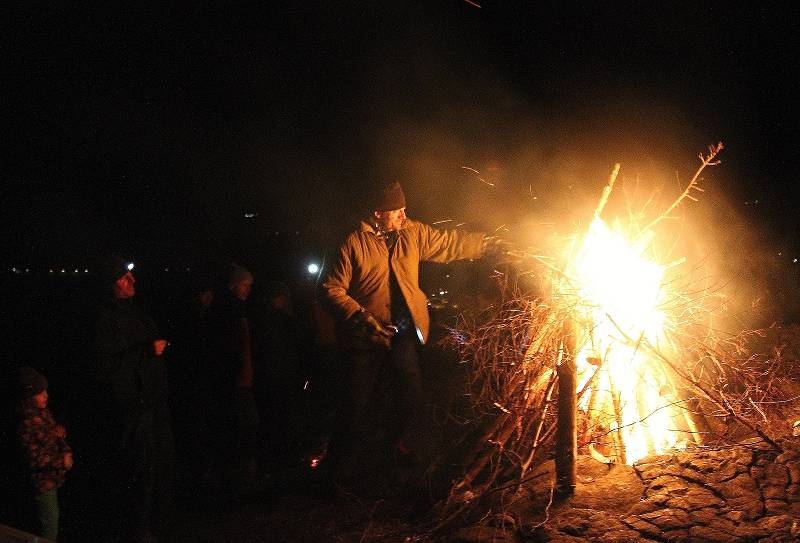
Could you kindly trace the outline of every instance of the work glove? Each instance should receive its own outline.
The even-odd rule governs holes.
[[[351,317],[348,322],[352,331],[356,345],[357,346],[368,348],[373,348],[377,347],[382,349],[389,350],[391,346],[391,339],[397,331],[393,328],[384,326],[374,315],[362,308]]]
[[[483,250],[482,254],[485,256],[499,256],[508,255],[512,248],[511,242],[497,235],[485,235],[483,239]]]

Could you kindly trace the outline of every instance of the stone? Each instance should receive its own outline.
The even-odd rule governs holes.
[[[771,484],[766,484],[761,490],[762,494],[765,499],[771,499],[786,500],[786,488],[783,486],[775,486]]]
[[[753,464],[755,466],[761,467],[765,467],[772,462],[771,461],[771,460],[768,456],[764,455],[758,455]]]
[[[748,471],[746,467],[736,462],[734,458],[730,460],[726,460],[720,465],[719,465],[717,470],[708,474],[710,480],[717,482],[720,482],[732,479],[739,474]]]
[[[670,543],[687,543],[691,541],[688,529],[681,529],[677,530],[672,530],[662,533],[662,539]]]
[[[732,534],[718,531],[716,529],[704,526],[694,526],[689,529],[690,541],[700,543],[743,543],[744,540]]]
[[[606,532],[592,540],[598,543],[635,543],[640,541],[644,541],[640,536],[639,532],[628,529],[623,529],[621,530],[614,530]]]
[[[741,523],[745,521],[745,514],[741,511],[730,511],[724,515],[725,517],[732,521],[737,523]]]
[[[752,520],[762,515],[764,510],[764,505],[755,482],[751,477],[746,474],[742,474],[731,480],[719,483],[710,484],[709,486],[715,490],[726,500],[727,504],[731,509],[743,511],[747,519]]]
[[[776,463],[767,465],[765,475],[766,479],[770,485],[781,486],[786,486],[789,484],[790,478],[789,472],[786,466]]]
[[[766,499],[764,502],[764,506],[766,511],[768,515],[774,515],[788,513],[790,510],[789,504],[783,500],[771,499]]]
[[[790,476],[790,480],[792,484],[800,484],[800,461],[791,461],[786,463],[787,468]]]
[[[647,537],[654,538],[660,537],[661,531],[658,527],[650,523],[635,516],[630,516],[621,520],[634,530]]]
[[[785,448],[784,452],[777,456],[775,460],[776,462],[784,464],[788,464],[789,462],[796,461],[800,459],[800,450],[792,448]]]
[[[707,508],[689,513],[690,517],[693,524],[698,525],[710,525],[716,522],[720,516],[720,512],[715,508]]]
[[[664,476],[660,476],[651,481],[645,492],[649,495],[656,493],[660,494],[681,495],[685,494],[688,489],[688,483],[683,479],[673,476],[666,475]]]
[[[609,511],[613,511],[621,514],[627,511],[641,500],[645,487],[632,467],[625,465],[616,465],[610,468],[595,460],[589,459],[593,464],[599,464],[603,468],[593,467],[593,473],[598,474],[602,469],[602,476],[594,477],[590,485],[578,480],[574,494],[570,501],[572,507]]]
[[[750,468],[749,473],[750,477],[757,482],[762,483],[766,481],[766,469],[762,467],[754,467],[756,466]]]
[[[688,506],[683,509],[694,510],[709,507],[718,507],[722,505],[723,501],[707,488],[696,486],[692,486],[683,497]]]
[[[657,456],[648,456],[632,465],[642,479],[646,482],[661,475],[667,467],[674,463],[674,455],[661,455]]]
[[[703,474],[709,474],[718,470],[720,466],[720,460],[713,458],[691,458],[683,465]]]
[[[681,528],[686,528],[692,523],[688,513],[679,509],[662,509],[640,515],[639,518],[657,526],[664,531]]]
[[[603,511],[599,511],[592,514],[589,519],[592,527],[602,527],[602,531],[617,530],[623,530],[627,529],[626,527],[617,517],[610,515]]]
[[[743,467],[752,465],[754,461],[754,454],[752,450],[745,448],[736,448],[732,450],[735,452],[735,463]]]
[[[548,532],[545,540],[549,543],[586,543],[586,539],[581,537],[577,537],[566,534],[556,532],[554,533],[550,533]],[[490,540],[484,543],[495,543]]]
[[[640,501],[627,512],[632,515],[639,515],[661,509],[670,501],[668,495],[661,494],[652,496]]]
[[[785,515],[773,515],[764,517],[756,522],[757,526],[763,529],[768,533],[775,532],[789,534],[793,521],[792,516],[784,514]]]

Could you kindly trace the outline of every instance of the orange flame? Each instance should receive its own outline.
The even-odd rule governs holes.
[[[586,389],[578,404],[595,425],[593,432],[597,436],[597,427],[604,428],[612,443],[605,445],[604,455],[613,457],[617,462],[632,463],[645,456],[681,446],[673,419],[678,415],[668,377],[658,363],[647,355],[640,343],[644,340],[655,346],[665,342],[663,331],[666,315],[658,309],[665,298],[664,282],[665,268],[647,256],[653,235],[638,236],[636,243],[629,241],[619,228],[613,230],[600,218],[596,216],[566,274],[573,279],[571,287],[580,300],[576,308],[578,333],[577,360],[579,391]],[[599,451],[604,445],[595,445]]]

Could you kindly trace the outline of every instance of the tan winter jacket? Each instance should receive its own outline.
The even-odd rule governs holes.
[[[389,254],[385,241],[370,223],[362,222],[359,229],[349,234],[340,248],[336,264],[323,283],[323,291],[337,318],[346,320],[363,307],[384,323],[390,322],[391,314],[390,307]],[[443,263],[461,259],[482,257],[484,234],[459,231],[438,230],[417,221],[407,220],[399,235],[391,260],[391,266],[414,322],[420,342],[425,343],[429,335],[430,323],[426,296],[419,287],[419,261],[429,261]]]

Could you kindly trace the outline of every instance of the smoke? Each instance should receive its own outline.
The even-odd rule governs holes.
[[[506,76],[493,70],[486,57],[480,54],[465,58],[434,39],[387,49],[387,54],[365,74],[359,117],[367,120],[354,137],[366,175],[359,188],[399,179],[407,190],[409,216],[447,228],[459,225],[471,230],[498,231],[521,247],[534,252],[586,227],[615,162],[621,164],[620,180],[605,213],[607,218],[641,212],[643,223],[678,197],[699,165],[697,155],[730,134],[713,102],[695,105],[651,85],[612,81],[582,82],[544,77],[538,86],[551,88],[549,93],[529,95]],[[751,326],[792,310],[780,298],[781,270],[765,227],[747,221],[734,210],[748,172],[726,170],[726,149],[720,166],[705,170],[699,201],[685,200],[672,218],[658,227],[663,262],[685,256],[687,261],[673,272],[692,285],[710,289],[735,322]]]

